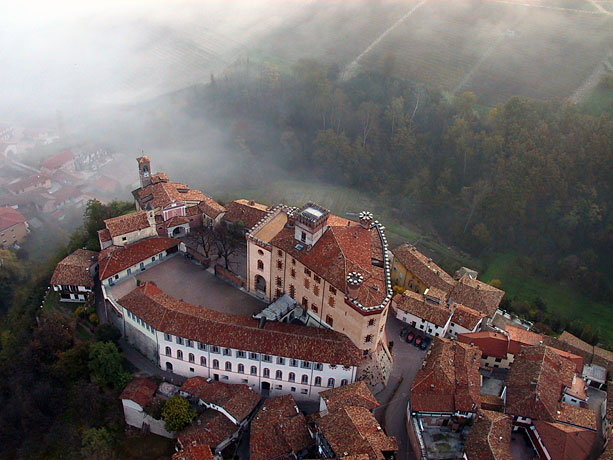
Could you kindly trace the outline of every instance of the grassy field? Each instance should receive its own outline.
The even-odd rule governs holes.
[[[544,301],[550,312],[568,320],[578,319],[591,326],[593,330],[598,330],[602,341],[613,344],[613,331],[610,327],[613,322],[613,302],[594,302],[572,288],[563,283],[555,283],[531,274],[525,270],[517,260],[515,254],[500,254],[488,261],[486,270],[479,276],[482,280],[488,282],[494,279],[500,279],[508,298],[522,300],[530,302],[539,297]]]

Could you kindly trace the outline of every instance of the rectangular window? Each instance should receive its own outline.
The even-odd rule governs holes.
[[[207,351],[206,350],[207,347],[206,344],[202,343],[198,343],[198,346],[199,350]]]
[[[305,267],[304,270],[305,275],[309,277],[311,276],[311,271]]]
[[[256,353],[249,353],[249,359],[258,361],[258,354]]]
[[[241,382],[244,384],[248,384],[248,379],[241,379]]]
[[[306,389],[302,389],[301,392],[301,394],[308,394],[308,390]]]
[[[224,348],[223,353],[224,356],[231,356],[232,354],[231,349],[227,348]]]
[[[194,347],[194,342],[192,340],[186,339],[186,346],[192,348]]]
[[[336,295],[336,289],[334,287],[330,286],[329,287],[329,291],[332,295]]]
[[[277,260],[277,269],[281,270],[283,268],[283,264],[281,260]]]
[[[271,363],[272,361],[272,357],[269,355],[262,355],[262,361]]]
[[[329,298],[328,303],[330,307],[334,307],[335,303],[335,298],[333,296],[329,296]]]
[[[314,368],[317,371],[322,371],[323,369],[323,364],[321,363],[315,363]]]
[[[277,364],[281,365],[285,365],[285,358],[279,357],[277,357]]]
[[[294,359],[291,359],[289,364],[291,368],[292,367],[297,367],[298,365],[298,360]]]
[[[236,353],[236,357],[239,358],[246,358],[246,352],[244,351],[237,351]]]
[[[211,346],[211,352],[214,353],[219,354],[220,352],[220,348],[217,346]]]
[[[279,249],[277,252],[277,253],[279,257],[282,257],[283,254],[282,250]]]
[[[296,387],[291,387],[291,392],[296,392]]]
[[[311,367],[311,362],[307,361],[302,361],[301,364],[301,368],[306,369],[310,369]]]
[[[184,341],[183,343],[183,338],[177,336],[176,339],[176,343],[182,345],[183,345]]]
[[[329,326],[333,327],[333,318],[329,315],[327,315],[326,318],[326,322]]]
[[[172,340],[172,335],[171,335],[167,333],[165,333],[164,336],[165,340],[171,342]]]
[[[315,282],[319,284],[321,280],[319,276],[317,275],[313,275],[315,276],[313,278]]]

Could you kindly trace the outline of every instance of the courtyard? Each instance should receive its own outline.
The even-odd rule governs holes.
[[[110,292],[117,301],[137,287],[137,280],[141,282],[151,281],[167,294],[173,297],[195,305],[199,305],[209,309],[225,313],[246,316],[251,316],[265,308],[267,304],[257,299],[216,277],[198,264],[180,255],[176,255],[111,287]]]

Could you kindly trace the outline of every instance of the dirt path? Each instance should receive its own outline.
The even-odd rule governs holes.
[[[346,81],[350,78],[356,70],[361,59],[376,46],[390,33],[413,14],[413,13],[430,0],[422,0],[395,22],[372,42],[369,46],[365,49],[349,64],[345,68],[341,74],[340,79],[342,81]]]
[[[597,85],[602,77],[607,71],[607,64],[613,57],[613,51],[609,50],[606,56],[598,63],[593,71],[581,85],[577,89],[570,98],[574,104],[582,102],[589,94],[592,89]]]

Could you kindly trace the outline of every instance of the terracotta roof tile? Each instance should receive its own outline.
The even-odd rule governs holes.
[[[250,445],[250,459],[255,460],[267,460],[281,458],[285,455],[299,452],[314,444],[307,427],[306,419],[300,411],[291,395],[267,398],[251,422]]]
[[[596,430],[597,426],[596,414],[592,409],[576,406],[566,403],[559,403],[555,415],[555,420],[566,424],[570,424],[587,429]]]
[[[495,313],[505,293],[501,290],[482,282],[465,274],[455,285],[449,294],[451,300],[487,314],[491,318]]]
[[[367,455],[370,460],[377,460],[385,458],[383,452],[395,452],[399,449],[396,438],[387,436],[371,412],[366,407],[352,406],[346,406],[317,416],[313,419],[338,459],[350,456]]]
[[[596,440],[596,433],[588,430],[560,423],[554,423],[542,421],[535,421],[534,425],[545,447],[553,459],[558,460],[585,460],[589,455]]]
[[[410,396],[412,410],[417,411],[450,412],[460,411],[471,412],[476,412],[480,405],[481,399],[480,395],[481,379],[479,370],[481,351],[476,347],[447,339],[436,337],[428,354],[412,385]]]
[[[120,304],[158,330],[207,344],[214,344],[218,346],[298,359],[332,364],[356,366],[361,362],[361,351],[344,334],[328,329],[317,328],[270,321],[261,329],[258,320],[248,317],[226,314],[190,304],[170,297],[151,283],[145,283],[119,300]]]
[[[446,325],[452,313],[445,303],[439,304],[426,299],[424,295],[408,290],[401,294],[397,294],[394,298],[398,309],[423,319],[438,326],[443,327]]]
[[[573,347],[583,351],[586,353],[593,354],[594,347],[586,342],[566,331],[563,331],[559,338],[559,340],[568,344]]]
[[[221,413],[213,410],[207,410],[190,426],[177,435],[177,440],[180,446],[184,448],[190,445],[206,445],[215,448],[221,444],[225,440],[232,436],[238,430],[238,426],[234,424],[231,420]]]
[[[147,228],[150,226],[146,211],[137,211],[135,212],[105,220],[104,222],[112,238]]]
[[[552,422],[556,420],[556,413],[563,389],[572,385],[575,367],[572,362],[557,355],[551,348],[544,346],[535,346],[533,347],[522,347],[515,359],[507,376],[507,385],[506,410],[508,414]]]
[[[167,228],[171,228],[177,226],[187,224],[189,224],[189,220],[187,217],[183,216],[175,216],[165,222],[165,224]]]
[[[613,441],[612,443],[610,439],[603,453],[597,458],[600,460],[613,460]]]
[[[2,231],[21,223],[25,223],[26,219],[20,212],[10,207],[0,207],[0,231]]]
[[[146,259],[180,244],[180,241],[172,238],[162,237],[153,237],[122,247],[112,246],[101,251],[98,258],[99,262],[99,276],[102,281]]]
[[[507,359],[508,345],[509,340],[507,335],[501,333],[488,331],[481,331],[479,332],[460,334],[459,333],[457,338],[460,342],[477,346],[482,352],[483,356],[491,356],[496,358]]]
[[[6,188],[10,191],[14,193],[18,193],[21,191],[33,186],[37,186],[46,182],[50,180],[49,176],[45,174],[40,174],[25,178],[7,185]]]
[[[472,331],[483,318],[486,317],[486,314],[460,304],[452,304],[453,314],[450,321],[465,328]]]
[[[428,287],[435,287],[448,292],[455,286],[456,282],[453,278],[426,256],[419,251],[412,245],[406,243],[392,250],[393,255],[403,266]]]
[[[143,408],[152,400],[158,386],[153,382],[145,378],[133,378],[124,389],[120,396],[120,399],[131,400],[138,404]]]
[[[73,153],[68,150],[64,150],[64,151],[48,157],[41,163],[41,167],[50,170],[58,169],[65,164],[73,160]]]
[[[112,241],[112,238],[110,233],[108,229],[106,228],[97,231],[100,242],[108,242]]]
[[[177,452],[172,456],[172,460],[216,460],[209,446],[207,445],[202,445],[198,444],[194,445],[189,444],[183,449]]]
[[[97,261],[98,252],[81,249],[77,249],[73,253],[66,257],[58,263],[51,278],[50,285],[79,286],[83,286],[93,288],[94,284],[93,274],[90,269]]]
[[[503,414],[486,410],[481,410],[473,426],[468,435],[464,448],[468,460],[513,460],[513,456],[510,448],[512,425],[511,418]]]
[[[231,385],[201,377],[194,377],[186,380],[179,390],[193,396],[196,401],[201,400],[207,403],[214,404],[224,409],[240,423],[254,410],[260,400],[260,395],[251,390],[247,385],[241,385],[237,384]]]
[[[319,393],[319,396],[324,399],[329,410],[334,410],[341,407],[348,406],[359,406],[371,410],[379,406],[379,404],[366,385],[363,381],[359,381],[352,384],[342,386],[324,391]]]
[[[250,229],[256,225],[260,220],[266,216],[268,210],[267,206],[256,202],[240,199],[242,200],[236,200],[226,204],[227,211],[223,218],[226,221],[230,223],[240,220],[246,229]]]

